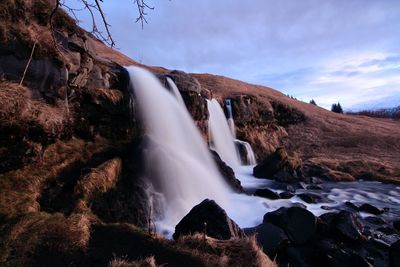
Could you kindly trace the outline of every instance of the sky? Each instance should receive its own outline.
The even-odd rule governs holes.
[[[218,74],[252,83],[268,86],[307,102],[313,98],[321,107],[330,108],[331,104],[339,101],[345,110],[355,110],[397,106],[400,105],[400,0],[254,0],[250,1],[234,0],[150,0],[146,2],[155,9],[147,11],[147,23],[142,30],[141,23],[134,23],[138,14],[132,0],[104,0],[103,7],[119,51],[144,64],[182,70],[188,72]],[[76,13],[82,26],[88,30],[91,26],[91,20],[87,11],[81,11]],[[79,0],[65,0],[70,6],[79,7]]]

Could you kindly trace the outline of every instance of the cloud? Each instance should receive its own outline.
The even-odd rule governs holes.
[[[199,1],[177,0],[147,1],[156,8],[148,13],[148,23],[142,30],[140,25],[135,23],[136,11],[130,0],[108,1],[104,2],[104,10],[112,26],[111,30],[119,48],[124,53],[146,64],[163,66],[172,69],[180,69],[190,72],[205,72],[218,74],[272,87],[305,100],[318,98],[325,107],[330,107],[331,101],[341,101],[345,107],[350,107],[361,101],[369,101],[377,95],[398,94],[399,83],[395,77],[399,75],[400,53],[400,2],[396,0],[377,1],[373,0],[354,0],[350,1],[334,0],[305,0],[301,1],[283,0],[256,0],[249,2],[238,0],[205,0]],[[91,22],[87,13],[81,12],[80,16],[86,26]]]

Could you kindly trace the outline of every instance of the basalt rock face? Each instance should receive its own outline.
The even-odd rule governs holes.
[[[177,239],[181,236],[197,233],[206,233],[208,236],[224,240],[236,237],[243,237],[244,233],[234,221],[230,219],[224,210],[213,200],[206,199],[196,206],[176,225],[174,234],[172,238]]]
[[[239,193],[244,193],[244,190],[242,186],[241,187],[241,183],[235,176],[235,174],[232,168],[227,165],[220,157],[216,151],[210,150],[212,156],[222,176],[230,187],[236,192]]]

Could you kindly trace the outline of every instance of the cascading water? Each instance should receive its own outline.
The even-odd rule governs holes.
[[[248,142],[237,139],[236,139],[233,141],[237,144],[238,144],[244,148],[246,155],[246,160],[245,164],[248,165],[255,165],[256,163],[256,161],[254,153],[251,146]]]
[[[225,99],[225,106],[227,110],[227,120],[229,127],[230,130],[233,137],[234,138],[236,138],[236,130],[234,121],[233,117],[232,106],[231,99]]]
[[[241,164],[240,155],[236,146],[237,144],[244,148],[246,155],[246,161],[241,163],[244,165],[255,165],[256,163],[254,153],[249,143],[241,140],[236,139],[235,132],[235,126],[233,118],[231,99],[226,99],[225,104],[227,111],[227,118],[218,102],[214,98],[210,101],[208,101],[209,119],[209,130],[212,143],[212,147],[227,164],[235,169]]]
[[[218,153],[222,160],[226,162],[230,166],[234,168],[240,166],[240,158],[235,146],[234,139],[230,131],[226,118],[222,109],[219,103],[214,99],[210,100],[207,100],[207,104],[209,113],[208,127],[210,134],[210,139],[212,140],[211,147]]]
[[[144,121],[149,140],[148,145],[144,153],[149,178],[155,191],[164,198],[164,204],[163,217],[158,219],[158,227],[165,230],[171,230],[190,209],[206,198],[214,199],[219,204],[226,207],[228,197],[231,191],[219,173],[207,147],[186,108],[179,104],[176,98],[162,86],[160,82],[149,72],[137,67],[127,67],[130,76],[132,92],[138,101],[140,113]]]
[[[179,90],[174,82],[170,77],[166,77],[167,82],[170,89],[171,89],[173,94],[180,104],[184,106],[186,108],[184,101],[179,91]]]

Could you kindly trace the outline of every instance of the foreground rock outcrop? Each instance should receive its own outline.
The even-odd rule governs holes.
[[[176,225],[174,234],[172,238],[177,239],[181,236],[185,235],[189,235],[197,233],[202,233],[214,238],[224,240],[244,236],[243,232],[240,228],[233,220],[229,218],[225,211],[213,200],[205,199],[204,201],[192,208],[190,212]]]

